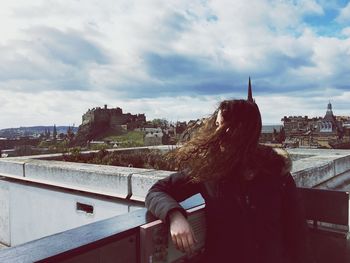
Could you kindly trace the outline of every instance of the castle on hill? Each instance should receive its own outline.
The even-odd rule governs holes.
[[[104,108],[96,107],[98,108],[89,109],[82,117],[82,125],[96,124],[97,125],[102,123],[108,126],[109,128],[118,130],[121,129],[126,129],[130,130],[141,127],[146,123],[146,119],[145,114],[139,114],[123,113],[122,109],[118,107],[114,108],[107,108],[107,105],[104,105]]]

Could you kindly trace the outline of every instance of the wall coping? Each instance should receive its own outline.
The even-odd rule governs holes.
[[[18,179],[34,183],[40,183],[80,191],[88,192],[143,202],[148,189],[140,183],[146,184],[149,188],[156,181],[169,175],[174,172],[148,169],[91,164],[46,160],[39,159],[44,158],[58,157],[57,153],[52,155],[30,156],[20,157],[0,158],[0,175],[5,177]],[[342,172],[342,170],[337,168],[341,162],[350,163],[350,150],[341,150],[303,149],[297,148],[295,149],[287,149],[288,153],[294,155],[307,156],[293,162],[292,174],[298,186],[307,187],[313,187],[321,184]],[[66,178],[65,173],[77,172],[82,174],[81,180],[70,178],[66,180],[60,180],[60,177],[50,176],[50,172],[55,169],[64,171],[60,175],[62,179]],[[103,176],[106,187],[100,185],[99,188],[84,183],[94,175]],[[158,149],[166,151],[171,147],[177,147],[172,145],[170,146],[161,146],[115,149],[112,151],[125,151],[151,149]],[[110,183],[114,175],[118,175],[124,182],[120,182],[121,192],[113,191],[109,190]],[[32,167],[35,169],[43,169],[41,177],[37,176],[33,176],[25,172]],[[71,183],[73,179],[75,183]]]

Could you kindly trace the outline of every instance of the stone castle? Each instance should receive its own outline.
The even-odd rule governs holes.
[[[146,119],[145,114],[139,114],[123,113],[122,109],[118,107],[109,109],[105,104],[104,108],[96,107],[98,108],[89,109],[82,117],[82,125],[95,124],[97,125],[102,123],[104,124],[108,124],[109,127],[113,129],[121,129],[121,128],[130,130],[131,129],[139,128],[146,123]]]

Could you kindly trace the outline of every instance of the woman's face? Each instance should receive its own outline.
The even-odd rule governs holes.
[[[219,110],[217,115],[216,122],[216,124],[215,122],[217,128],[215,129],[217,130],[221,128],[224,123],[224,120],[223,119],[221,110]]]
[[[216,128],[217,126],[216,131],[217,131],[223,126],[224,122],[224,121],[221,110],[219,110],[217,115],[216,122]],[[223,144],[221,142],[220,145],[220,151],[223,152],[225,151],[225,148]]]

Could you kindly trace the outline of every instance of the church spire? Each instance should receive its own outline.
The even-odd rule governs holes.
[[[248,96],[247,100],[251,102],[254,102],[252,95],[252,94],[251,79],[249,75],[248,91]]]
[[[324,119],[331,120],[335,118],[332,110],[332,105],[330,101],[329,102],[327,106],[327,109],[326,114],[324,118]]]
[[[330,101],[329,102],[327,107],[327,111],[332,111],[332,105]]]

